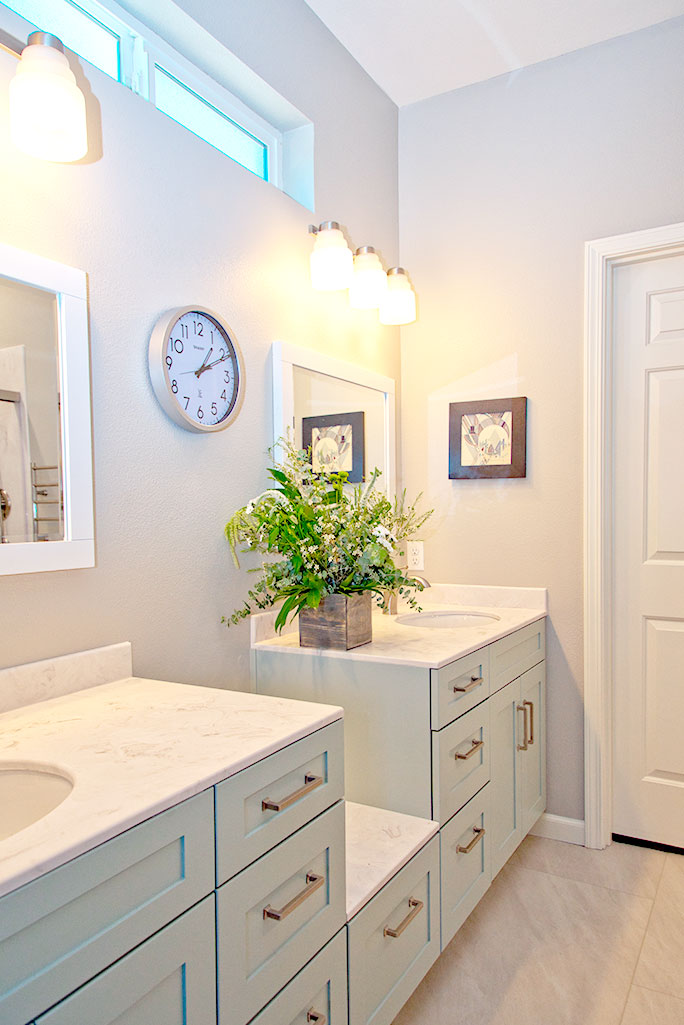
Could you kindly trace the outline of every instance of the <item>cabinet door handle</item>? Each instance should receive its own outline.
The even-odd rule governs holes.
[[[275,909],[271,905],[267,905],[263,910],[263,918],[279,921],[283,920],[324,884],[326,880],[324,876],[311,873],[307,873],[306,878],[306,887],[301,891],[280,909]]]
[[[528,700],[524,700],[523,705],[529,707],[530,713],[530,733],[528,742],[530,746],[534,744],[534,703]]]
[[[516,705],[516,711],[523,713],[524,720],[523,727],[524,744],[517,744],[517,751],[528,751],[528,713],[527,708],[528,702],[524,702],[523,705]]]
[[[473,739],[471,748],[466,753],[456,752],[455,757],[456,760],[466,760],[472,757],[479,750],[484,747],[484,741],[482,740],[477,741]]]
[[[482,676],[476,677],[472,676],[469,683],[462,687],[454,686],[452,691],[455,693],[467,693],[480,685],[484,682],[484,678]]]
[[[408,914],[396,928],[385,926],[383,930],[383,936],[393,938],[399,937],[411,922],[422,910],[424,906],[423,902],[413,898],[409,898],[408,903],[411,909]]]
[[[307,1011],[307,1017],[306,1019],[307,1023],[314,1023],[314,1025],[326,1025],[327,1020],[326,1016],[312,1008]]]
[[[279,801],[275,801],[268,799],[262,800],[262,811],[270,810],[278,812],[285,809],[318,787],[323,784],[323,777],[314,775],[307,773],[304,778],[304,786]]]
[[[466,846],[458,845],[456,849],[458,854],[459,853],[467,854],[471,852],[478,843],[485,836],[486,830],[484,827],[473,827],[474,836]]]

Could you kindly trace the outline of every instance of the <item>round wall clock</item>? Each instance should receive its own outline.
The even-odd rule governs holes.
[[[200,433],[219,431],[228,426],[238,413],[241,383],[241,371],[239,350],[227,327],[214,312],[202,307],[188,306],[168,311],[156,324],[149,342],[149,369],[153,389],[163,409],[178,424],[188,430]]]

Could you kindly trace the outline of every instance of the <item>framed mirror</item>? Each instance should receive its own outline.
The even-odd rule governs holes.
[[[279,341],[272,346],[274,427],[274,444],[289,434],[297,447],[312,447],[314,459],[320,459],[319,465],[350,472],[350,481],[359,482],[376,466],[383,472],[378,485],[391,497],[396,488],[395,383],[392,378],[306,348]]]
[[[0,575],[88,567],[94,565],[90,383],[88,339],[86,276],[84,272],[0,243]]]

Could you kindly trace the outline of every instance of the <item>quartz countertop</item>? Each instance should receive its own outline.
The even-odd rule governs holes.
[[[496,617],[493,622],[455,626],[451,628],[424,627],[402,623],[401,619],[413,610],[402,604],[398,615],[385,615],[378,611],[373,614],[373,640],[349,651],[300,647],[297,629],[273,637],[272,614],[267,613],[253,630],[253,649],[288,654],[295,652],[310,657],[339,658],[372,662],[410,665],[428,668],[439,668],[490,643],[546,616],[546,590],[536,588],[506,588],[447,585],[435,585],[416,596],[424,612],[439,611],[474,612]]]
[[[26,767],[33,763],[52,767],[72,780],[74,788],[64,802],[42,819],[0,842],[0,897],[141,822],[249,766],[268,755],[342,717],[342,709],[327,705],[130,677],[0,714],[0,766]]]
[[[440,826],[437,822],[387,810],[345,801],[346,819],[346,884],[347,916],[348,922],[437,832]]]

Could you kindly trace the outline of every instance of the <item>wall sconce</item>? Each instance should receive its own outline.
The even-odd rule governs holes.
[[[18,148],[32,156],[56,162],[70,162],[82,158],[87,152],[86,110],[84,97],[69,66],[61,39],[48,33],[37,31],[28,36],[27,45],[22,52],[16,73],[9,86],[11,137]]]
[[[402,325],[411,323],[416,320],[416,298],[406,272],[402,267],[393,267],[387,271],[387,290],[380,305],[379,318],[381,323],[387,325]]]
[[[311,281],[314,289],[322,291],[335,291],[347,289],[351,283],[353,271],[353,257],[338,223],[334,221],[327,221],[320,224],[319,228],[309,224],[309,232],[316,235],[314,247],[310,257]]]
[[[352,281],[349,290],[350,305],[356,309],[377,309],[387,289],[387,278],[379,258],[372,246],[364,246],[357,249],[354,256]]]

